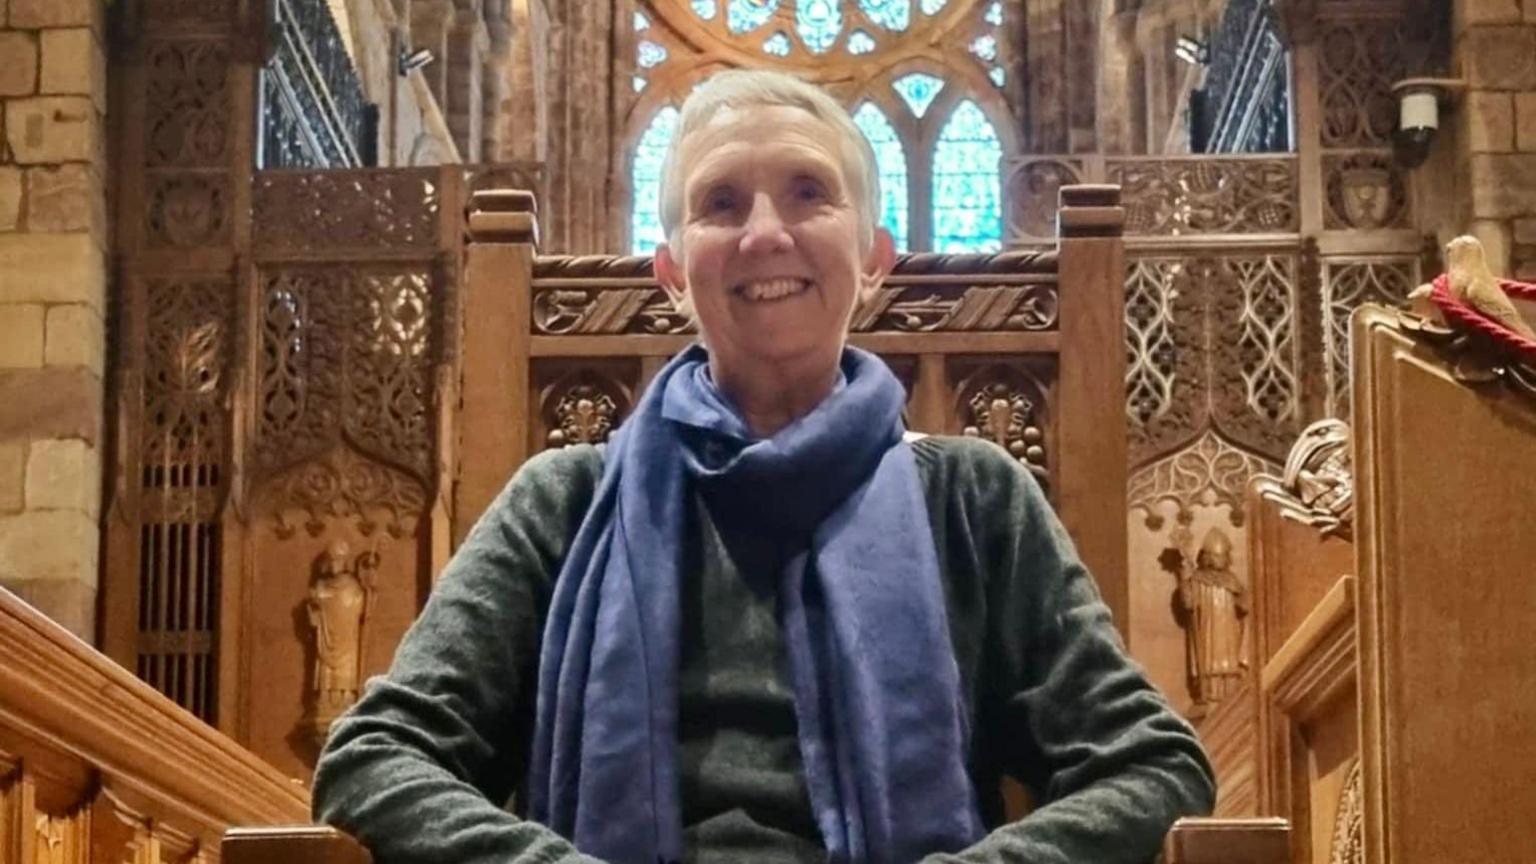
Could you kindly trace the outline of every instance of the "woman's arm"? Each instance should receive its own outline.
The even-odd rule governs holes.
[[[314,775],[314,818],[349,832],[367,846],[380,864],[419,862],[591,862],[545,826],[519,819],[503,807],[522,777],[531,728],[543,618],[554,578],[601,473],[601,455],[592,447],[542,453],[520,469],[477,524],[443,572],[418,620],[408,630],[386,675],[370,680],[360,701],[334,725]]]
[[[989,719],[996,724],[990,738],[1001,743],[1007,771],[1030,785],[1039,806],[1024,819],[995,830],[978,844],[956,855],[931,856],[930,862],[977,862],[1026,861],[1035,864],[1146,864],[1154,859],[1169,828],[1179,816],[1208,814],[1214,801],[1214,775],[1192,728],[1178,716],[1127,653],[1093,581],[1031,474],[997,447],[975,465],[980,506],[972,511],[987,522],[974,533],[983,547],[979,559],[988,568],[988,659],[982,664],[983,692],[996,693]]]

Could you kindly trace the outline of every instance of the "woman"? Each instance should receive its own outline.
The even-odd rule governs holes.
[[[1177,816],[1209,811],[1213,793],[1209,767],[1192,733],[1128,660],[1094,587],[1029,473],[989,442],[902,434],[903,389],[880,360],[844,345],[856,297],[878,286],[895,260],[889,235],[873,226],[879,200],[873,155],[846,113],[822,91],[775,72],[718,74],[686,101],[662,175],[662,221],[670,242],[656,253],[656,273],[680,308],[696,318],[703,341],[664,368],[606,448],[574,447],[541,455],[522,467],[455,556],[389,670],[334,729],[315,776],[316,817],[358,835],[380,861],[812,862],[1013,861],[1147,862]],[[1004,774],[1026,782],[1041,805],[1022,821],[1003,825],[997,784]],[[515,791],[520,818],[499,807]]]

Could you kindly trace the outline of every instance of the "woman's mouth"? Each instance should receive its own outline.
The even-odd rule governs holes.
[[[803,293],[811,288],[812,283],[807,280],[795,278],[776,278],[774,279],[756,280],[738,284],[733,290],[736,295],[750,301],[765,302],[780,300]]]

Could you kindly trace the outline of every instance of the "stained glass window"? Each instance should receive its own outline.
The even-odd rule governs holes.
[[[643,31],[649,27],[649,20],[641,13],[635,11],[633,21],[633,29],[637,32]]]
[[[635,146],[631,174],[632,201],[631,214],[631,253],[639,255],[650,254],[664,238],[659,216],[659,201],[658,190],[662,164],[678,118],[678,112],[673,106],[666,106],[657,112]]]
[[[847,44],[847,49],[851,54],[860,55],[872,52],[876,47],[876,43],[870,35],[862,30],[855,30],[850,35]]]
[[[921,0],[920,4],[920,8],[923,14],[930,16],[936,15],[947,4],[947,0]]]
[[[632,79],[633,88],[636,93],[642,92],[647,85],[647,81],[644,77],[636,75]]]
[[[843,25],[840,0],[797,0],[797,29],[802,41],[811,52],[820,54],[827,52],[837,40]]]
[[[995,85],[1000,88],[1004,86],[1006,80],[1005,71],[1000,67],[994,67],[989,71],[989,76]]]
[[[643,68],[649,69],[666,60],[668,55],[666,49],[657,43],[647,40],[639,42],[637,62]]]
[[[769,54],[782,57],[788,55],[791,49],[791,43],[788,37],[782,31],[775,33],[763,43],[763,50]]]
[[[994,0],[988,8],[984,18],[986,22],[994,26],[1002,26],[1003,11],[1000,0]]]
[[[931,75],[920,73],[911,73],[893,82],[892,86],[905,101],[917,117],[922,117],[928,107],[943,88],[945,82],[941,79]]]
[[[716,0],[692,0],[691,6],[693,11],[700,19],[708,21],[713,19],[717,13],[717,5]]]
[[[860,0],[860,6],[869,19],[880,26],[892,31],[905,31],[910,23],[910,8],[911,0]]]
[[[778,4],[778,0],[729,0],[727,11],[728,25],[731,32],[742,33],[757,29],[769,20]]]
[[[897,251],[906,251],[908,247],[908,176],[906,154],[900,139],[882,111],[871,103],[865,102],[853,113],[853,120],[874,149],[880,181],[880,224],[892,233]]]
[[[958,103],[940,133],[933,155],[933,250],[939,252],[987,252],[1000,250],[1002,237],[1000,211],[999,168],[1002,151],[995,129],[978,106],[968,99]]]
[[[997,55],[997,43],[995,37],[990,35],[986,35],[977,38],[970,43],[970,52],[980,59],[989,62],[995,59]]]

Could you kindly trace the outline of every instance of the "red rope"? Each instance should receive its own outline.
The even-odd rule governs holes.
[[[1442,311],[1448,322],[1479,332],[1496,342],[1519,353],[1526,362],[1536,362],[1536,342],[1509,329],[1480,313],[1454,296],[1449,289],[1448,275],[1442,274],[1434,279],[1430,300]],[[1500,286],[1506,294],[1516,297],[1536,301],[1536,285],[1501,279]]]

